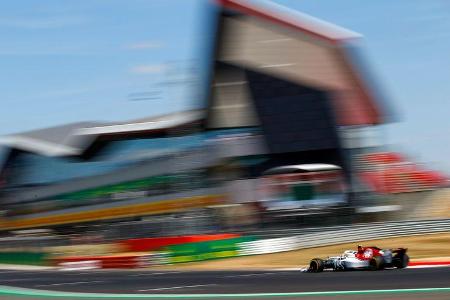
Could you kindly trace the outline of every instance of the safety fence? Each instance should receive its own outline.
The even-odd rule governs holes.
[[[409,226],[422,227],[420,226],[436,227],[440,231],[445,231],[449,227],[445,227],[450,223],[450,219],[434,219],[432,220],[418,220],[396,221],[380,222],[362,223],[358,223],[350,225],[322,226],[299,228],[293,228],[261,229],[248,232],[253,236],[255,236],[260,239],[264,239],[280,237],[289,237],[315,233],[319,233],[333,231],[356,230],[368,228],[395,228],[402,229]],[[404,233],[409,234],[409,231]]]
[[[303,234],[299,234],[288,237],[284,237],[258,240],[241,244],[241,255],[249,255],[273,253],[287,251],[331,245],[353,242],[394,237],[412,235],[446,232],[450,232],[450,218],[443,220],[413,221],[360,224],[349,226],[343,226],[324,228]]]

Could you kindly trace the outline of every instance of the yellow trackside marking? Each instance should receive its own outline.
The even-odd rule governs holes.
[[[160,201],[156,202],[136,204],[109,208],[98,209],[90,211],[85,211],[31,218],[23,218],[15,220],[11,220],[5,219],[1,224],[1,229],[15,229],[32,227],[74,223],[90,221],[139,216],[181,211],[189,208],[202,207],[221,203],[222,195],[205,195],[203,196],[198,196]]]

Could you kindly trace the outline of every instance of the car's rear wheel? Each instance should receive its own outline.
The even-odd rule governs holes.
[[[379,270],[383,269],[383,258],[380,256],[376,256],[371,259],[369,263],[369,269],[373,271]]]
[[[408,266],[409,262],[409,256],[406,254],[402,254],[400,255],[396,255],[398,256],[394,257],[394,266],[397,268],[406,268]]]
[[[324,263],[322,259],[318,258],[315,258],[311,260],[310,265],[309,271],[312,272],[316,273],[321,272],[324,270]]]

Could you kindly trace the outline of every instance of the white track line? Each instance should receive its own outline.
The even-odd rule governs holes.
[[[90,275],[95,274],[97,273],[89,272],[76,272],[78,273],[70,272],[65,273],[68,275],[77,275],[75,276],[82,275]]]
[[[160,275],[175,274],[184,273],[180,271],[174,271],[172,272],[156,272],[150,273],[152,272],[146,273],[141,273],[128,275],[129,277],[144,276],[149,276]]]
[[[260,276],[275,274],[278,274],[278,272],[269,272],[265,273],[254,273],[248,274],[234,275],[230,275],[224,277],[228,278],[245,277]]]
[[[171,287],[155,288],[149,289],[137,290],[140,292],[154,291],[169,290],[175,289],[192,288],[197,287],[212,286],[217,284],[205,284],[203,285],[195,285],[179,286]]]
[[[102,281],[98,280],[99,281],[85,281],[73,282],[57,283],[47,284],[35,285],[35,287],[39,287],[54,286],[71,285],[85,284],[96,283],[101,283],[106,281]]]

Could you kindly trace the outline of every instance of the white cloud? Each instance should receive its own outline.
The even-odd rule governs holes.
[[[126,48],[133,50],[135,50],[152,49],[161,48],[165,45],[161,42],[155,41],[144,41],[140,42],[132,44],[126,46]]]
[[[153,65],[139,65],[132,67],[130,71],[131,73],[140,74],[155,74],[160,73],[166,70],[167,66],[164,64],[155,64]]]

